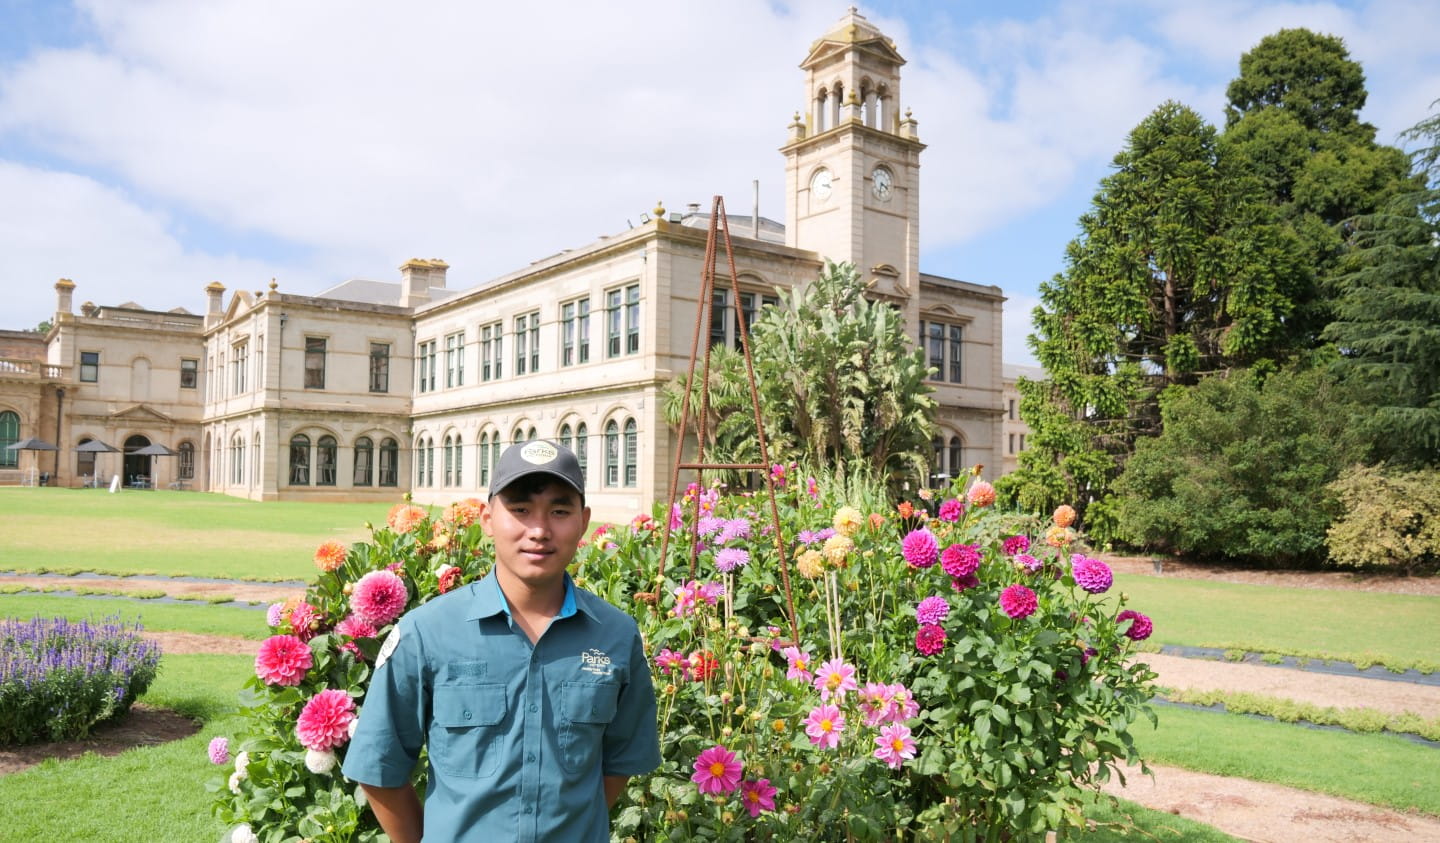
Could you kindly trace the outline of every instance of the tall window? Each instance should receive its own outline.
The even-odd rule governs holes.
[[[197,388],[198,378],[198,359],[181,359],[180,364],[180,387],[184,389],[193,389]]]
[[[327,339],[318,337],[306,337],[305,341],[304,376],[304,387],[308,389],[324,389],[326,381],[326,357]]]
[[[728,290],[717,290],[712,295],[710,322],[710,345],[727,345],[738,349],[742,347],[740,328],[742,319],[747,330],[753,325],[758,313],[758,308],[772,306],[778,304],[778,297],[770,295],[763,295],[751,292],[742,292],[740,296],[740,308],[734,308],[732,301],[732,292]]]
[[[492,466],[498,466],[502,447],[501,437],[500,432],[497,430],[492,432],[491,439],[491,462]]]
[[[8,446],[15,444],[19,439],[19,415],[12,411],[0,412],[0,468],[13,468],[18,467],[19,450],[11,450]]]
[[[521,375],[539,370],[539,311],[515,317],[516,374]]]
[[[233,379],[232,394],[238,395],[247,392],[248,352],[248,342],[243,342],[233,347],[232,359],[231,363]]]
[[[254,357],[255,358],[253,382],[256,390],[263,390],[265,386],[264,353],[265,340],[263,335],[258,338],[257,347]],[[257,473],[252,471],[252,482]]]
[[[372,478],[374,454],[373,441],[367,437],[361,437],[356,440],[354,447],[354,464],[352,485],[359,487],[367,487],[372,485]]]
[[[581,472],[583,476],[588,476],[588,430],[586,424],[581,421],[576,428],[575,451]]]
[[[605,486],[618,486],[620,474],[620,439],[618,423],[613,419],[606,424],[604,431],[604,460]]]
[[[962,440],[958,437],[952,437],[949,441],[949,449],[948,460],[949,474],[951,478],[959,477],[962,473],[964,469],[964,462],[963,445]]]
[[[263,476],[261,469],[262,445],[261,433],[257,431],[254,435],[252,442],[251,453],[250,486],[254,486],[259,485]]]
[[[444,485],[448,487],[461,485],[462,480],[461,469],[462,453],[460,440],[458,435],[447,434],[443,441]]]
[[[219,355],[217,370],[216,372],[217,376],[215,384],[216,391],[215,398],[220,399],[226,397],[226,356],[223,351]],[[223,449],[223,444],[217,441],[216,445],[217,449]]]
[[[623,463],[624,487],[637,487],[638,469],[638,445],[637,426],[634,419],[628,419],[624,426],[624,440]]]
[[[370,344],[369,363],[369,391],[373,393],[388,393],[389,387],[390,345],[386,343],[372,343]]]
[[[333,436],[325,435],[318,440],[316,451],[316,486],[336,486],[338,441]]]
[[[622,306],[623,290],[615,289],[606,292],[606,339],[607,357],[619,357],[621,352],[621,340],[623,319]]]
[[[379,453],[378,474],[377,478],[379,487],[398,487],[398,473],[397,469],[398,457],[398,442],[392,438],[382,440]]]
[[[504,355],[503,350],[503,324],[498,322],[481,328],[481,369],[482,381],[488,381],[498,379],[502,377]]]
[[[962,353],[963,345],[963,328],[958,325],[921,321],[920,326],[920,342],[926,350],[928,365],[937,370],[931,379],[956,383],[963,383]]]
[[[1016,419],[1016,403],[1015,399],[1008,399],[1007,404],[1008,405],[1007,414],[1008,419],[1012,421]]]
[[[215,393],[216,389],[214,375],[214,355],[207,355],[206,361],[207,365],[206,369],[207,379],[206,399],[211,400],[218,397]]]
[[[77,451],[77,462],[76,469],[78,475],[86,477],[95,475],[96,453],[93,451]],[[83,445],[88,442],[93,441],[88,437],[81,440],[78,444]]]
[[[415,487],[421,487],[425,486],[425,479],[426,473],[425,468],[425,459],[426,437],[422,435],[416,439],[415,447],[414,451],[415,455]]]
[[[193,443],[187,441],[181,443],[178,447],[178,478],[184,480],[190,480],[194,478],[195,466],[195,447]]]
[[[88,352],[82,351],[80,354],[80,362],[81,360],[79,379],[82,382],[89,382],[93,383],[98,381],[99,358],[100,358],[99,352]]]
[[[640,349],[640,288],[638,284],[625,287],[625,324],[626,338],[625,353],[629,355],[638,353]]]
[[[558,433],[558,438],[559,444],[573,451],[573,435],[571,426],[567,423],[561,426]]]
[[[490,459],[490,433],[482,433],[479,439],[477,449],[477,461],[479,465],[479,485],[488,488],[491,464]]]
[[[588,362],[590,349],[589,337],[590,315],[590,302],[589,297],[566,303],[562,306],[562,320],[561,327],[562,343],[561,366],[569,366]]]
[[[310,441],[308,437],[302,434],[295,434],[290,441],[289,468],[289,485],[310,485]]]
[[[437,342],[432,340],[419,344],[417,354],[417,390],[422,393],[433,391],[436,387],[436,374]]]
[[[445,344],[446,388],[464,386],[464,332],[460,332],[446,336]]]
[[[245,452],[245,441],[242,435],[237,433],[232,440],[231,447],[231,474],[230,481],[233,486],[242,486],[244,482]]]

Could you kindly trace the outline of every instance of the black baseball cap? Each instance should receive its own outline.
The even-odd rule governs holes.
[[[547,440],[536,440],[510,446],[499,456],[489,487],[489,493],[492,497],[523,477],[535,474],[549,475],[569,485],[585,500],[584,477],[575,454],[568,448]]]

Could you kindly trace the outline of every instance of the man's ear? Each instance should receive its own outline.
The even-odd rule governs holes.
[[[582,507],[582,534],[588,532],[589,526],[591,519],[591,509],[587,506]]]
[[[493,538],[493,529],[491,521],[492,509],[490,502],[486,501],[481,506],[479,520],[482,526],[482,529],[485,535]]]

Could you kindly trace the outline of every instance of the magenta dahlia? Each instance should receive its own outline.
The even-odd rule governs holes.
[[[952,578],[951,585],[955,591],[962,592],[980,585],[978,577],[973,574],[968,574],[961,577]]]
[[[940,520],[953,523],[959,521],[964,513],[964,505],[959,499],[952,498],[944,501],[938,509],[937,516]]]
[[[1141,613],[1127,609],[1117,615],[1117,624],[1129,619],[1133,621],[1123,635],[1135,641],[1141,641],[1147,639],[1153,633],[1153,623],[1149,617]]]
[[[999,600],[1002,609],[1011,619],[1019,619],[1027,617],[1035,612],[1038,604],[1035,593],[1030,589],[1022,585],[1017,584],[1007,587],[1002,593]]]
[[[1029,548],[1030,542],[1027,536],[1023,535],[1014,535],[1005,539],[1002,544],[1002,548],[1005,554],[1012,556],[1026,552]]]
[[[916,609],[916,619],[922,625],[937,624],[944,620],[948,614],[949,605],[945,598],[937,595],[925,598],[918,603]]]
[[[290,686],[299,685],[305,674],[313,664],[313,655],[308,645],[294,635],[276,635],[265,640],[260,646],[255,662],[256,675],[269,685]]]
[[[1103,593],[1111,587],[1113,580],[1113,575],[1110,568],[1100,560],[1077,554],[1071,560],[1072,574],[1077,584],[1084,590],[1093,594]]]
[[[915,568],[927,568],[933,566],[937,560],[939,551],[937,542],[934,535],[927,528],[920,528],[912,531],[905,536],[902,542],[902,555],[908,564]]]
[[[928,624],[921,627],[916,636],[916,648],[923,655],[934,655],[944,649],[947,638],[945,631],[940,625]]]
[[[941,557],[942,568],[950,577],[959,578],[975,573],[981,562],[981,554],[978,544],[955,544],[946,548]]]
[[[307,701],[297,720],[296,733],[301,743],[309,750],[325,751],[341,745],[348,741],[350,724],[355,718],[355,705],[353,699],[344,690],[328,689],[320,692]]]
[[[408,599],[408,592],[402,579],[389,570],[368,572],[356,583],[350,599],[351,608],[357,616],[379,627],[394,621],[403,612]]]

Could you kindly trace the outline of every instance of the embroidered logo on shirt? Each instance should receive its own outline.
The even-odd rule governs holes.
[[[592,648],[580,654],[582,665],[580,670],[599,676],[609,676],[614,669],[610,658],[602,651]]]
[[[384,665],[396,648],[400,639],[400,628],[397,624],[392,630],[383,643],[381,648],[376,657],[375,669],[378,670]]]

